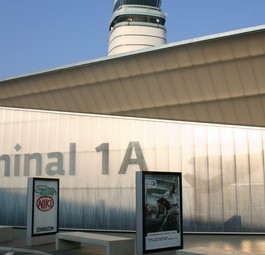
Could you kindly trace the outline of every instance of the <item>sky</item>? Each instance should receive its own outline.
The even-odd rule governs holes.
[[[83,61],[88,61],[107,56],[109,32],[108,28],[112,13],[112,0],[0,0],[0,80],[68,65],[73,65]],[[265,0],[162,0],[162,10],[166,13],[167,43],[171,43],[194,38],[262,25],[265,25]]]

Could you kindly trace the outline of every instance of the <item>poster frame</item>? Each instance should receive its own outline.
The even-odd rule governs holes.
[[[150,171],[140,171],[136,173],[136,238],[137,254],[145,254],[178,250],[183,248],[183,216],[182,207],[183,209],[182,200],[182,176],[181,172]],[[156,233],[148,232],[147,223],[146,211],[147,199],[147,189],[146,180],[150,177],[161,182],[169,182],[175,178],[177,185],[175,185],[178,199],[178,206],[176,206],[178,211],[178,221],[176,230],[168,231],[160,230]],[[150,242],[149,245],[147,239],[148,234],[155,235],[161,235],[161,240],[163,235],[167,235],[168,232],[170,236],[172,232],[176,239],[177,243],[170,242],[166,244],[167,241],[154,243],[154,248],[150,248]],[[168,236],[170,240],[171,237]]]
[[[27,236],[35,237],[40,236],[53,235],[59,232],[59,205],[60,185],[60,180],[55,178],[42,178],[34,177],[28,179],[28,206],[27,227],[27,231],[28,235]],[[56,210],[55,214],[56,220],[55,227],[54,231],[50,231],[41,233],[35,233],[34,227],[35,227],[36,214],[35,212],[36,208],[35,203],[35,196],[36,184],[38,181],[50,183],[53,182],[56,187],[57,187],[56,198],[54,198],[54,204],[58,205],[53,209]]]

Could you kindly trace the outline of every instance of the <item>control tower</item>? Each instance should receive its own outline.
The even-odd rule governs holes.
[[[165,15],[160,8],[162,0],[113,0],[113,13],[110,24],[109,31],[109,44],[108,55],[110,55],[137,50],[147,47],[154,47],[166,43],[166,32],[165,23],[166,19]]]

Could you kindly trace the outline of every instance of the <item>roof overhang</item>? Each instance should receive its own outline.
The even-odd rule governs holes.
[[[2,106],[78,112],[167,119],[176,120],[255,126],[265,127],[265,26],[258,27],[178,42],[135,52],[111,56],[36,73],[8,79],[0,81],[0,105]]]

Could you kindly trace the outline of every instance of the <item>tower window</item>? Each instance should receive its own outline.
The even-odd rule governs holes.
[[[161,0],[117,0],[116,4],[114,5],[113,12],[117,10],[120,6],[125,5],[142,5],[154,7],[160,8],[161,4]]]
[[[111,27],[113,27],[117,24],[123,22],[138,22],[149,23],[163,25],[165,24],[165,19],[156,17],[140,15],[123,15],[121,16],[117,16],[113,21],[110,26]]]

